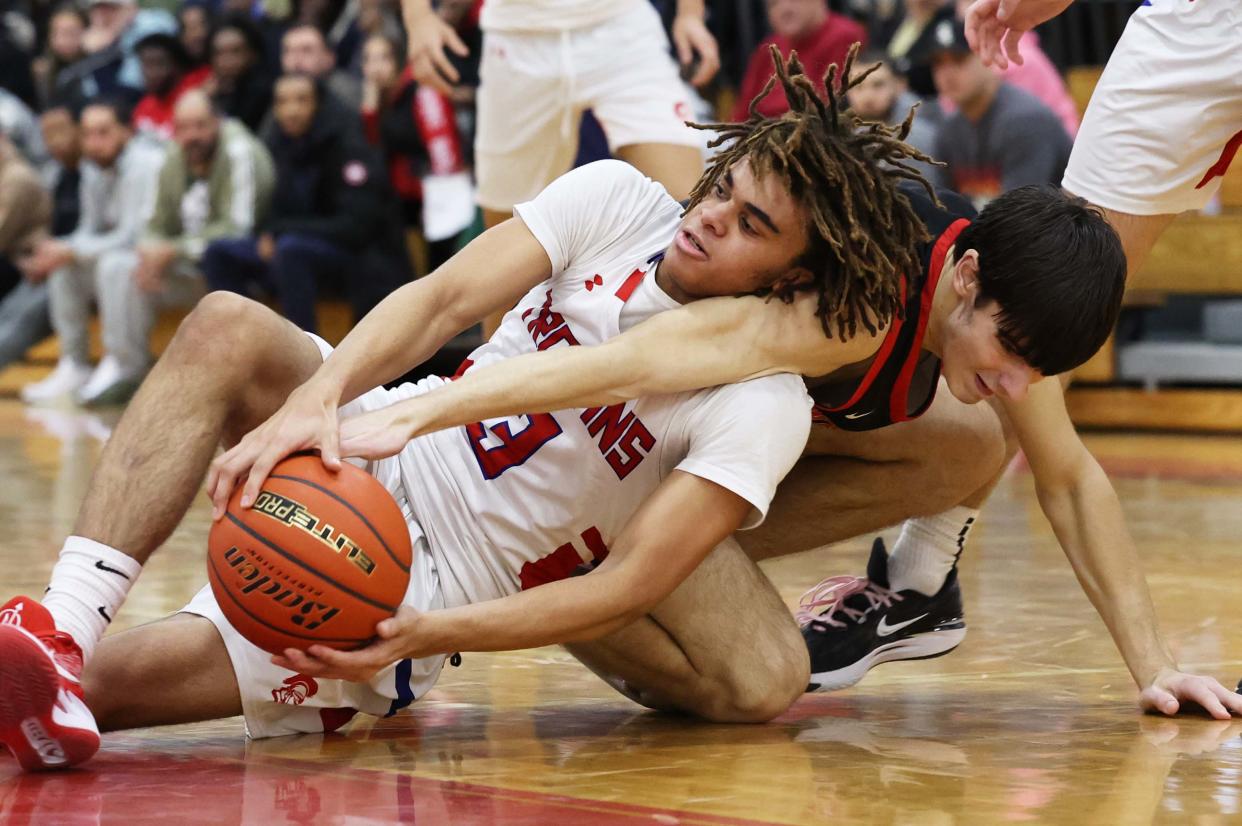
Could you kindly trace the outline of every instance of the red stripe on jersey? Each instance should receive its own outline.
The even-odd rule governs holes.
[[[628,301],[646,274],[644,270],[640,269],[636,269],[627,278],[618,289],[615,294],[623,303]]]
[[[471,358],[466,358],[459,366],[457,370],[449,379],[451,381],[455,380],[461,377],[473,366],[474,362]]]
[[[1198,189],[1202,188],[1215,177],[1223,177],[1242,144],[1242,131],[1238,131],[1226,144],[1218,160],[1207,172],[1195,188]]]
[[[815,407],[828,412],[836,412],[848,409],[858,403],[873,383],[877,375],[883,368],[898,339],[904,320],[894,315],[888,332],[869,369],[848,401],[836,407],[828,407],[823,404]],[[905,305],[908,280],[903,276],[901,287],[901,303]]]
[[[922,291],[920,315],[913,346],[899,374],[890,399],[890,418],[895,423],[909,420],[908,401],[909,387],[922,350],[920,345],[929,319],[934,295],[948,251],[959,235],[970,223],[967,219],[958,219],[951,224],[936,241],[930,259],[927,280]]]

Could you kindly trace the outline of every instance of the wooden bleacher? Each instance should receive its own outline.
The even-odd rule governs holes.
[[[1242,161],[1233,163],[1220,189],[1221,214],[1215,216],[1189,212],[1178,217],[1157,242],[1142,269],[1129,278],[1126,306],[1158,306],[1168,295],[1185,294],[1242,295]],[[1075,423],[1083,427],[1222,432],[1242,432],[1242,387],[1213,389],[1163,388],[1150,391],[1116,384],[1116,352],[1111,339],[1099,355],[1077,372],[1067,401]],[[1100,68],[1073,69],[1066,78],[1072,95],[1083,112],[1099,77]]]

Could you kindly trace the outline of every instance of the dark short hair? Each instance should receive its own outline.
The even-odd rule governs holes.
[[[250,50],[260,62],[264,59],[266,50],[263,33],[252,21],[242,16],[234,14],[225,17],[217,22],[212,29],[208,38],[208,51],[209,57],[214,51],[215,38],[221,32],[227,30],[235,30],[240,34]]]
[[[979,294],[976,306],[994,300],[998,305],[998,334],[1003,345],[1045,376],[1058,375],[1080,366],[1096,353],[1110,335],[1118,317],[1125,286],[1127,263],[1120,238],[1099,210],[1051,185],[1017,187],[992,201],[958,237],[954,246],[959,257],[971,248],[979,253]]]
[[[144,37],[135,44],[134,49],[135,54],[151,49],[164,51],[173,62],[184,71],[191,67],[192,61],[184,46],[177,37],[163,32],[155,32]]]
[[[84,101],[78,116],[79,123],[86,110],[93,108],[106,108],[111,112],[118,123],[127,128],[131,126],[133,104],[128,100],[118,95],[105,95]]]

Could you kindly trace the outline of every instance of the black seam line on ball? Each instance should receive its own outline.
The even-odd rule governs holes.
[[[400,570],[405,573],[410,573],[410,567],[401,562],[389,547],[381,535],[366,517],[349,502],[331,491],[315,483],[303,478],[287,475],[273,475],[268,478],[287,480],[306,485],[330,497],[351,511],[368,528]]]
[[[352,637],[325,637],[299,633],[273,625],[250,611],[242,601],[228,588],[223,586],[223,577],[219,571],[214,558],[208,558],[211,569],[209,573],[214,575],[222,587],[220,589],[250,620],[271,630],[281,635],[319,643],[340,642],[358,643],[359,639]]]
[[[226,513],[227,518],[248,534],[299,567],[311,574],[320,578],[327,583],[363,602],[392,614],[396,612],[394,607],[380,602],[366,596],[339,582],[320,571],[312,568],[307,564],[278,546],[248,526],[231,513]]]

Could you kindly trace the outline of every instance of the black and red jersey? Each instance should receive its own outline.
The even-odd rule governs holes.
[[[970,203],[957,194],[944,190],[936,191],[942,206],[937,207],[920,185],[904,182],[901,186],[931,236],[929,241],[920,244],[919,255],[922,270],[903,282],[905,318],[894,318],[878,352],[862,378],[848,383],[834,382],[828,377],[807,380],[808,390],[815,401],[812,420],[818,424],[829,424],[847,431],[868,431],[915,418],[927,410],[934,398],[940,372],[940,359],[921,349],[934,295],[946,255],[958,236],[977,213]]]

